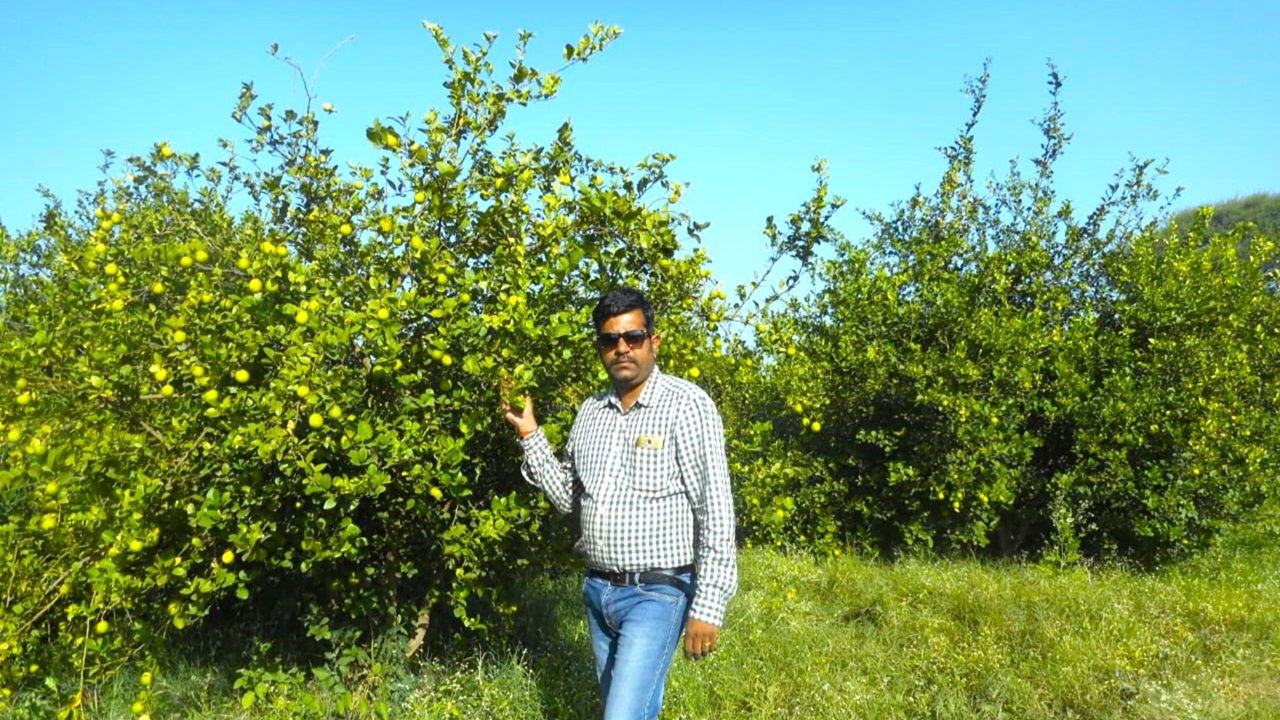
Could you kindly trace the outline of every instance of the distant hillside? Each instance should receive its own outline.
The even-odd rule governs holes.
[[[1254,222],[1260,230],[1269,235],[1280,235],[1280,193],[1258,193],[1249,196],[1213,204],[1214,214],[1212,225],[1215,230],[1227,230],[1242,222]],[[1192,207],[1181,211],[1170,218],[1181,228],[1187,228],[1194,222],[1198,207]]]

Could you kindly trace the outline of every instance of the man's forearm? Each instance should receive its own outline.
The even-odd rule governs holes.
[[[554,507],[561,513],[570,513],[573,507],[573,477],[570,464],[559,461],[544,433],[539,427],[531,433],[520,438],[519,442],[525,454],[525,461],[522,466],[522,474],[528,482],[542,489]]]
[[[689,470],[700,478],[701,500],[695,508],[695,516],[699,524],[698,571],[697,590],[690,611],[692,617],[718,626],[722,624],[727,603],[737,590],[735,521],[723,430],[718,412],[711,406],[699,408],[697,419],[701,441],[696,450],[697,461],[690,463]]]
[[[703,511],[705,522],[702,526],[701,543],[697,551],[697,588],[690,610],[690,616],[718,626],[722,625],[727,604],[737,590],[736,546],[734,540],[734,522],[731,504],[727,510],[714,513]]]

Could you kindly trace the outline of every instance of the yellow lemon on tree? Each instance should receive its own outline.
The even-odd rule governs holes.
[[[324,419],[322,415],[318,413],[311,413],[308,419],[308,423],[311,428],[318,428],[322,427],[324,423]]]
[[[105,620],[99,620],[95,625],[94,629],[96,634],[102,635],[108,632],[110,627],[109,623]]]
[[[329,409],[328,414],[330,418],[336,420],[341,419],[343,415],[343,411],[340,407],[335,405]]]
[[[157,368],[153,373],[154,379],[158,382],[163,382],[167,379],[169,374],[167,370],[163,368]]]
[[[160,146],[160,154],[165,158],[170,158],[174,154],[170,146],[166,142]]]
[[[447,354],[443,354],[440,360],[443,365],[447,367],[452,365],[454,361],[451,355]]]
[[[190,256],[185,255],[180,258],[179,263],[181,267],[188,268],[192,266],[194,262]]]
[[[40,526],[42,530],[52,530],[58,523],[58,519],[56,515],[52,513],[49,513],[42,516]]]
[[[279,244],[281,245],[276,246],[275,253],[278,257],[285,257],[289,254],[289,250],[287,246],[283,244]]]
[[[20,405],[26,405],[30,403],[32,399],[31,393],[29,392],[23,392],[17,396],[16,402]]]
[[[429,490],[429,494],[438,501],[443,499],[443,492],[437,487],[433,487]]]
[[[812,432],[820,432],[822,427],[820,422],[815,420],[811,423],[809,427]]]
[[[219,397],[219,393],[218,390],[211,388],[202,394],[202,399],[207,403],[211,404],[217,401]]]
[[[296,323],[301,324],[306,324],[309,318],[309,314],[307,310],[303,309],[299,309],[295,314],[294,318]]]
[[[170,397],[174,394],[175,390],[171,384],[164,384],[160,390],[160,394],[165,397]]]
[[[144,686],[150,686],[153,678],[152,673],[148,671],[143,673],[140,678],[140,683]]]
[[[389,310],[384,307],[380,307],[376,312],[377,317],[381,320],[385,320],[389,318],[390,314]]]
[[[417,191],[419,192],[415,193],[414,199],[416,203],[421,204],[425,202],[426,198],[426,193],[422,191]]]
[[[701,375],[701,371],[696,367],[692,367],[688,372],[689,377],[694,379],[698,379]]]
[[[262,291],[263,285],[261,280],[257,278],[252,278],[248,283],[249,290],[253,293],[258,293]]]
[[[175,330],[172,337],[174,342],[178,344],[184,343],[187,339],[187,334],[182,330]]]
[[[194,257],[195,261],[203,263],[208,261],[209,257],[208,253],[204,249],[200,249],[195,252]]]
[[[246,270],[250,267],[251,261],[247,256],[241,256],[236,263],[237,268],[242,270]]]
[[[349,223],[343,223],[339,228],[339,230],[342,235],[350,235],[353,231],[353,226]]]
[[[110,303],[110,309],[117,312],[123,310],[125,303],[123,299],[117,298]]]
[[[129,550],[132,552],[140,552],[143,548],[143,544],[141,540],[135,539],[131,539],[128,544]]]
[[[247,383],[250,379],[250,373],[245,369],[238,369],[234,374],[234,378],[237,382],[242,384]]]
[[[379,222],[379,226],[380,230],[384,233],[389,233],[393,228],[393,223],[391,219],[387,217],[382,217]]]
[[[105,265],[103,269],[105,274],[109,276],[113,276],[117,274],[118,270],[117,264],[113,262],[110,262]]]
[[[196,365],[191,367],[191,373],[194,377],[199,378],[204,376],[206,372],[204,366]]]
[[[11,428],[8,432],[6,437],[10,443],[14,443],[18,442],[21,438],[21,431],[16,428]]]
[[[232,550],[228,549],[221,555],[221,562],[225,565],[232,564],[235,560],[235,555]]]
[[[164,293],[165,288],[162,283],[157,281],[151,287],[151,292],[158,295]]]
[[[421,250],[425,248],[425,241],[419,236],[415,235],[411,237],[410,243],[411,247],[415,250]]]
[[[299,398],[306,398],[310,393],[310,389],[306,384],[296,386],[295,392]]]

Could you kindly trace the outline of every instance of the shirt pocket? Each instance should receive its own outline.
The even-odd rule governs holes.
[[[673,450],[668,446],[658,447],[634,446],[629,451],[629,465],[627,469],[625,482],[632,491],[645,497],[658,498],[678,493],[681,489],[675,479]]]

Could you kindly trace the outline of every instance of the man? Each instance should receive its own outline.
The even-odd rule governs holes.
[[[699,660],[714,650],[727,603],[738,586],[733,512],[721,420],[712,400],[697,385],[661,373],[655,365],[662,338],[655,333],[652,308],[640,291],[621,287],[604,294],[593,311],[596,348],[611,379],[611,390],[586,399],[579,409],[560,462],[536,422],[531,398],[525,396],[523,409],[504,403],[505,417],[518,431],[526,459],[522,469],[527,480],[542,489],[560,513],[580,512],[581,536],[576,546],[589,565],[583,593],[606,720],[655,719],[661,707],[666,675],[683,628],[685,656]]]

